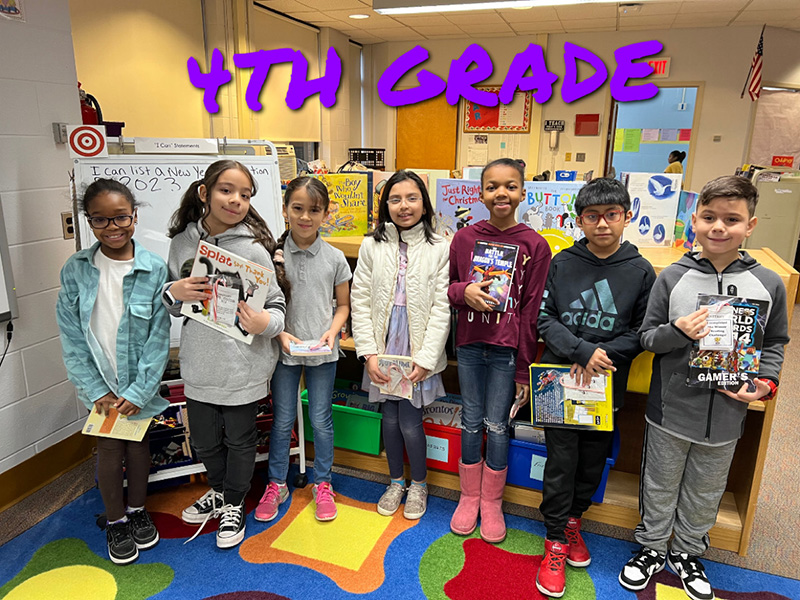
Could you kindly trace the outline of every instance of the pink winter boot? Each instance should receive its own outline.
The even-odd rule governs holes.
[[[479,509],[481,501],[481,484],[484,461],[482,459],[478,464],[464,465],[459,459],[459,469],[461,493],[458,505],[451,520],[451,531],[458,535],[470,535],[476,528]]]
[[[480,533],[483,540],[492,543],[502,542],[506,536],[506,530],[502,508],[502,501],[507,472],[507,467],[500,471],[494,471],[484,464],[481,492],[480,508],[481,520]]]

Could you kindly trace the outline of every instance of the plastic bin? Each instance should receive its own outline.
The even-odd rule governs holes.
[[[458,474],[458,462],[461,455],[461,429],[432,423],[424,423],[423,427],[425,432],[427,443],[427,466],[433,468]]]
[[[509,445],[507,483],[533,489],[541,490],[547,451],[545,445],[536,444],[520,440],[512,439]],[[592,501],[596,503],[602,503],[608,479],[610,468],[614,465],[620,449],[620,438],[619,431],[615,429],[612,445],[611,456],[607,458],[601,481],[596,492],[592,497]]]
[[[374,412],[352,407],[334,404],[332,413],[334,429],[334,447],[358,451],[369,454],[378,455],[381,451],[381,422],[382,416],[380,412]],[[313,441],[313,430],[309,419],[307,390],[303,390],[301,397],[303,406],[303,422],[306,441]],[[357,394],[367,396],[364,392],[347,391],[346,394]],[[343,390],[336,390],[335,392],[343,392]]]

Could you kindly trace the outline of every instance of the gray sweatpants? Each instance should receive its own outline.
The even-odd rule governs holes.
[[[707,446],[686,441],[648,424],[645,430],[645,440],[641,468],[639,507],[642,521],[635,529],[634,536],[637,542],[660,553],[666,553],[670,536],[674,532],[671,551],[693,555],[701,555],[708,547],[708,532],[715,524],[719,507],[725,488],[737,440],[721,446]]]

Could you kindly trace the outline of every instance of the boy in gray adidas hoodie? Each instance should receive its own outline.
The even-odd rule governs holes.
[[[652,575],[662,570],[666,564],[681,578],[685,592],[694,600],[713,600],[715,594],[698,558],[708,547],[708,531],[714,526],[738,439],[742,435],[749,402],[772,399],[776,391],[788,337],[786,292],[780,277],[738,248],[755,226],[758,191],[748,179],[727,175],[707,183],[701,192],[692,222],[701,251],[688,253],[660,274],[650,296],[646,315],[640,331],[642,346],[655,354],[646,414],[646,426],[640,485],[640,512],[642,520],[633,534],[642,547],[620,572],[619,581],[624,588],[637,592],[647,586]],[[751,387],[746,384],[734,391],[687,386],[690,351],[708,332],[708,307],[697,309],[698,294],[724,295],[769,302],[758,375]]]

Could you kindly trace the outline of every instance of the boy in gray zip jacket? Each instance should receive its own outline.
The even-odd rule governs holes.
[[[633,534],[642,547],[623,569],[618,578],[624,588],[637,591],[646,587],[652,575],[663,569],[666,563],[681,578],[685,592],[694,600],[713,600],[714,592],[697,557],[708,548],[708,531],[714,526],[738,438],[742,435],[749,401],[772,399],[776,391],[788,337],[786,292],[781,278],[738,248],[756,225],[755,209],[759,193],[749,180],[728,175],[709,182],[701,191],[692,221],[702,251],[688,253],[660,274],[651,292],[640,334],[643,348],[655,354],[646,412],[646,424],[640,486],[640,522]],[[690,350],[708,333],[708,307],[697,310],[697,294],[727,295],[769,302],[758,377],[751,388],[744,384],[737,392],[687,386]],[[668,544],[671,534],[675,535],[669,550]]]

